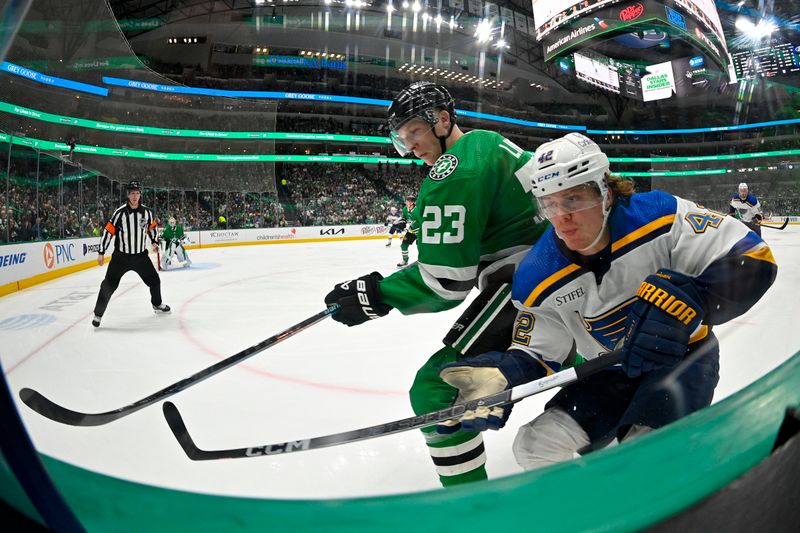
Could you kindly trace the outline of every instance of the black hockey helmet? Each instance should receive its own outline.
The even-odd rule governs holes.
[[[402,156],[408,155],[411,151],[405,144],[402,138],[397,135],[397,131],[405,124],[413,118],[418,118],[433,126],[438,122],[437,112],[444,110],[448,112],[451,118],[450,129],[446,135],[442,137],[437,136],[442,144],[442,152],[444,152],[445,139],[449,136],[456,121],[456,117],[453,98],[445,87],[431,82],[422,81],[413,83],[399,93],[394,99],[388,109],[387,118],[390,133],[394,146]]]
[[[130,181],[127,186],[127,190],[128,192],[133,191],[140,191],[141,193],[141,185],[139,181]]]

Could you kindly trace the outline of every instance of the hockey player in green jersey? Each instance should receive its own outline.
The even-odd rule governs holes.
[[[402,268],[407,266],[409,261],[409,248],[416,240],[417,223],[414,217],[414,210],[416,206],[416,196],[407,196],[405,200],[405,205],[402,211],[402,219],[406,224],[406,229],[401,246],[402,261],[396,265]]]
[[[178,225],[174,217],[168,218],[168,224],[162,232],[162,240],[165,244],[165,249],[162,258],[161,270],[166,270],[176,256],[178,261],[182,263],[184,268],[190,266],[191,264],[183,244],[187,239],[182,226]]]
[[[439,312],[460,305],[476,285],[481,291],[443,339],[445,346],[431,357],[418,372],[410,393],[412,408],[420,414],[448,407],[457,399],[458,391],[440,378],[439,371],[442,366],[468,356],[506,348],[516,314],[510,300],[510,282],[517,265],[548,225],[538,219],[531,191],[531,173],[535,167],[526,151],[497,133],[481,130],[463,133],[457,125],[453,98],[444,87],[428,82],[416,82],[400,92],[388,109],[388,124],[393,143],[401,155],[413,154],[432,167],[419,190],[414,217],[418,224],[418,261],[386,278],[375,272],[338,285],[324,298],[327,305],[338,304],[342,306],[332,317],[351,327],[385,315],[394,307],[404,314]],[[456,426],[447,429],[427,428],[423,431],[441,482],[447,486],[486,478],[484,445],[480,432],[462,431]]]

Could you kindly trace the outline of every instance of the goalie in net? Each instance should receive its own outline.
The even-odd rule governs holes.
[[[166,270],[171,266],[179,265],[185,268],[191,265],[191,261],[188,257],[184,244],[188,239],[182,226],[177,223],[174,217],[168,218],[168,224],[164,229],[161,236],[164,249],[160,261],[160,270]]]

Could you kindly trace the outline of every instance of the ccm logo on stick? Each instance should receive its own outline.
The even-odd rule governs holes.
[[[248,448],[246,452],[246,456],[251,456],[274,455],[299,450],[307,450],[309,447],[309,439],[294,441],[277,444]]]

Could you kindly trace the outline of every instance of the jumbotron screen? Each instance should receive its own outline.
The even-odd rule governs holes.
[[[535,26],[535,37],[538,42],[553,30],[565,24],[586,14],[590,11],[605,6],[620,2],[621,0],[532,0],[532,4]]]
[[[711,58],[725,70],[729,63],[728,51],[718,13],[712,0],[533,0],[534,18],[536,25],[536,36],[543,46],[545,60],[549,61],[572,49],[586,48],[603,35],[614,35],[630,27],[659,27],[671,35],[682,37]]]

